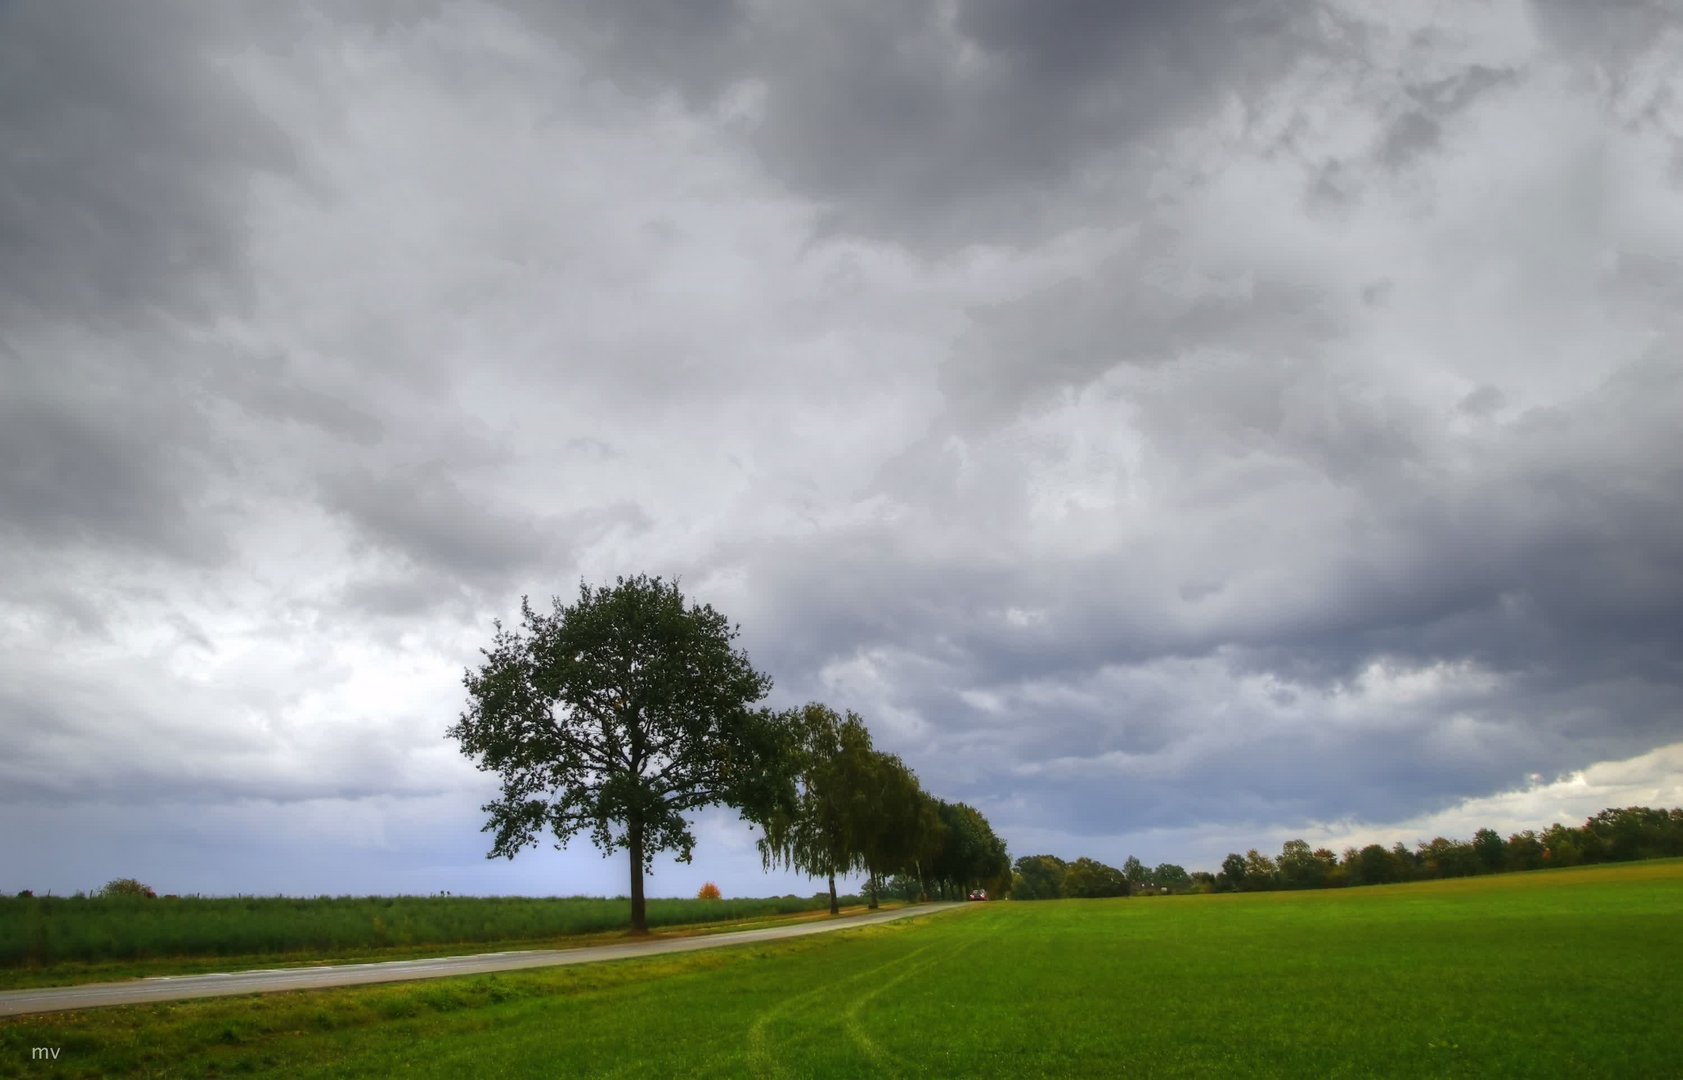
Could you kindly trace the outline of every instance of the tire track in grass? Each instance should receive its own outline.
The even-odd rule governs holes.
[[[876,1043],[865,1029],[859,1017],[865,1006],[896,985],[956,959],[983,943],[998,937],[1008,929],[1024,921],[1020,914],[1013,918],[1001,920],[990,932],[970,938],[944,954],[933,957],[909,970],[901,972],[854,1001],[844,1013],[843,1026],[852,1041],[870,1062],[878,1074],[902,1074],[910,1070],[911,1063]]]
[[[858,1017],[864,1005],[892,987],[922,974],[968,949],[966,943],[945,956],[935,957],[900,973],[855,1000],[843,1013],[842,1026],[849,1038],[880,1074],[892,1071],[896,1073],[902,1072],[906,1064],[903,1059],[879,1046],[864,1029]]]
[[[771,1025],[790,1013],[841,992],[854,984],[912,962],[935,947],[939,943],[931,943],[879,965],[787,998],[760,1013],[749,1027],[747,1037],[751,1070],[756,1077],[774,1078],[788,1075],[771,1053],[768,1031]]]
[[[771,1024],[797,1009],[813,1004],[854,984],[910,962],[931,949],[934,945],[926,945],[921,948],[866,970],[820,986],[785,999],[760,1013],[750,1026],[748,1033],[750,1065],[755,1076],[776,1078],[788,1075],[771,1054],[766,1033]]]

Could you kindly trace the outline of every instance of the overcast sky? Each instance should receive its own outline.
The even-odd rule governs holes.
[[[1683,805],[1683,8],[1677,0],[1351,0],[788,3],[766,0],[234,3],[0,1],[0,815],[0,888],[69,891],[132,875],[168,892],[620,893],[626,868],[587,845],[488,863],[479,807],[495,789],[442,734],[463,707],[462,670],[520,603],[637,572],[664,575],[735,620],[779,707],[814,699],[859,712],[935,793],[979,806],[1018,856],[1040,852],[1214,867],[1224,853],[1293,838],[1406,840],[1579,820],[1608,804]],[[651,894],[810,892],[804,878],[761,875],[746,828],[719,812],[704,816],[694,866],[658,863]]]

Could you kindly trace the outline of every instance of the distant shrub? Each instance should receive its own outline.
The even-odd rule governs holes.
[[[16,894],[18,899],[29,899],[34,897],[33,890],[25,889],[20,891]]]
[[[720,890],[717,885],[711,882],[707,882],[702,886],[697,895],[697,900],[710,901],[716,901],[720,899],[722,895]]]
[[[132,878],[110,880],[101,890],[99,895],[104,898],[135,897],[150,899],[156,899],[156,893],[152,888]]]

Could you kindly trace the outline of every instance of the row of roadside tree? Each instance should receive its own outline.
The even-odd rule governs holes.
[[[844,716],[821,703],[811,703],[787,715],[787,723],[795,731],[798,789],[794,806],[765,820],[759,847],[766,866],[791,868],[828,881],[832,914],[838,910],[836,877],[864,872],[869,907],[876,908],[891,878],[896,882],[892,892],[907,898],[962,898],[974,887],[1000,892],[1010,886],[1010,861],[1004,844],[980,812],[963,802],[948,802],[924,792],[915,773],[898,756],[875,749],[863,719],[849,710]]]
[[[759,849],[767,866],[786,866],[829,880],[831,912],[838,910],[835,877],[864,871],[873,908],[888,877],[915,882],[917,895],[963,896],[970,887],[1009,888],[1010,862],[1003,843],[975,808],[931,797],[900,758],[875,749],[862,719],[815,704],[788,711],[762,705],[772,683],[734,643],[740,631],[711,606],[688,603],[675,582],[640,575],[597,588],[581,582],[577,600],[542,613],[523,597],[518,628],[498,623],[482,664],[463,673],[468,706],[446,733],[480,769],[500,777],[500,795],[483,806],[493,857],[511,857],[550,834],[558,847],[583,833],[605,854],[627,852],[631,928],[647,932],[644,878],[659,851],[689,862],[696,842],[689,815],[705,807],[726,804],[763,831]]]

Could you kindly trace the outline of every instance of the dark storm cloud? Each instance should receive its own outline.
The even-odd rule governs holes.
[[[0,7],[0,301],[15,319],[19,305],[89,326],[107,326],[165,314],[200,319],[250,304],[251,284],[241,217],[246,186],[255,174],[291,172],[297,161],[286,137],[234,89],[214,65],[220,42],[215,15],[199,5],[20,2]]]
[[[238,45],[215,15],[195,5],[13,3],[0,8],[0,380],[0,501],[7,533],[26,542],[117,546],[194,562],[226,558],[227,541],[201,511],[205,487],[220,465],[201,397],[188,388],[204,355],[172,336],[176,327],[248,309],[253,298],[244,219],[247,187],[260,175],[290,175],[298,165],[288,138],[232,86],[216,65],[217,56]]]
[[[420,571],[406,564],[397,569],[356,580],[342,590],[335,600],[337,606],[366,617],[403,622],[437,613],[440,609],[453,610],[470,619],[475,612],[478,599],[473,589],[458,577],[434,571]]]
[[[352,519],[366,538],[423,566],[436,567],[471,578],[496,577],[542,559],[549,541],[535,519],[519,512],[489,505],[438,466],[381,472],[348,472],[325,478],[324,501],[329,508]]]
[[[77,396],[62,392],[36,396],[21,364],[0,363],[0,372],[10,376],[8,391],[0,403],[0,535],[25,544],[62,544],[116,546],[193,561],[215,560],[226,553],[220,536],[199,528],[197,497],[205,467],[179,438],[184,409],[165,395],[143,392],[136,397],[79,387]],[[44,356],[26,363],[50,364]]]
[[[1632,128],[1645,127],[1661,133],[1671,146],[1670,178],[1674,186],[1683,185],[1683,135],[1675,115],[1675,90],[1656,77],[1656,72],[1673,74],[1683,22],[1683,7],[1674,0],[1612,0],[1592,7],[1564,0],[1531,0],[1530,7],[1549,42],[1593,77],[1598,97],[1620,123]]]
[[[1530,0],[1530,7],[1537,16],[1538,23],[1558,46],[1570,54],[1587,58],[1617,78],[1637,55],[1655,47],[1668,32],[1676,29],[1683,14],[1676,0],[1608,0],[1589,6],[1569,0]]]
[[[463,585],[506,589],[523,581],[548,579],[558,566],[571,565],[578,550],[616,530],[645,531],[653,522],[637,504],[622,501],[564,515],[538,516],[490,493],[476,490],[438,463],[417,467],[339,472],[322,478],[323,506],[353,523],[358,537],[399,560],[399,573],[356,582],[345,597],[351,604],[380,615],[423,610],[427,591],[440,602],[458,596]]]
[[[1380,161],[1388,167],[1395,169],[1404,167],[1419,156],[1437,149],[1441,138],[1441,129],[1438,123],[1426,115],[1416,112],[1406,114],[1397,121],[1388,132],[1379,154]]]
[[[1085,166],[1102,163],[1231,89],[1274,75],[1301,45],[1303,5],[1180,4],[1063,2],[1030,7],[991,0],[959,3],[951,26],[941,26],[929,5],[918,29],[861,21],[836,38],[820,38],[833,53],[819,75],[772,84],[762,142],[800,186],[834,200],[836,225],[890,235],[897,230],[953,244],[1034,234],[1036,225],[1059,223],[1044,197],[1078,191]]]
[[[1024,297],[974,311],[967,332],[955,345],[942,371],[943,388],[960,416],[972,421],[996,421],[1045,402],[1049,394],[1080,389],[1119,366],[1168,363],[1191,349],[1233,349],[1286,362],[1320,346],[1337,332],[1339,317],[1319,293],[1285,282],[1236,276],[1231,281],[1191,274],[1174,260],[1172,234],[1148,228],[1134,245],[1085,277],[1071,279]],[[1246,382],[1274,378],[1272,371],[1239,369],[1231,374]]]
[[[1212,820],[1394,820],[1596,760],[1637,754],[1676,737],[1683,700],[1683,523],[1679,511],[1683,379],[1673,334],[1576,398],[1493,421],[1502,393],[1482,386],[1477,434],[1452,438],[1443,415],[1334,372],[1346,343],[1339,319],[1296,320],[1293,303],[1204,300],[1202,318],[1161,302],[1128,303],[1133,272],[1058,289],[978,323],[946,375],[961,416],[978,393],[999,395],[990,425],[938,435],[889,466],[876,490],[924,528],[821,535],[754,552],[770,605],[757,610],[774,664],[799,670],[832,667],[832,680],[798,689],[879,700],[885,713],[918,716],[922,726],[888,733],[895,748],[931,763],[932,777],[985,800],[998,784],[985,760],[1097,762],[1087,773],[1028,768],[1010,786],[1063,828],[1102,833],[1121,820],[1142,827]],[[1143,474],[1111,486],[1112,498],[1143,482],[1164,518],[1091,555],[1034,554],[1032,437],[1021,431],[1025,416],[1068,416],[1069,396],[1106,376],[1120,408],[1100,414],[1135,427],[1148,449]],[[1499,681],[1503,689],[1374,708],[1373,727],[1330,719],[1339,699],[1387,692],[1373,665]],[[1605,285],[1636,305],[1660,300],[1672,286],[1670,265],[1629,258],[1613,267]],[[1267,737],[1206,744],[1212,710],[1234,710]],[[1177,683],[1109,678],[1175,659],[1194,664]],[[1281,681],[1281,704],[1221,697],[1256,677]],[[1134,360],[1135,330],[1155,342],[1177,327],[1152,364]],[[1113,280],[1124,287],[1116,304],[1087,301]],[[994,436],[1016,447],[1008,456],[986,450]],[[955,748],[992,731],[973,755]],[[1659,328],[1659,304],[1638,316]],[[1092,689],[1042,695],[1045,686]],[[1135,775],[1134,760],[1159,761]]]
[[[1440,117],[1450,116],[1467,108],[1498,88],[1515,84],[1518,80],[1517,73],[1510,69],[1499,69],[1475,63],[1456,74],[1442,78],[1406,84],[1406,92],[1417,103],[1431,113]]]
[[[355,400],[348,400],[288,370],[284,357],[263,358],[251,357],[250,362],[230,365],[209,374],[215,391],[237,405],[250,417],[258,420],[300,425],[348,444],[367,447],[380,443],[387,434],[387,426],[373,410]]]
[[[583,0],[574,4],[522,4],[523,11],[541,27],[576,39],[588,27],[586,54],[600,49],[614,77],[639,88],[662,92],[674,83],[698,99],[716,95],[739,71],[744,59],[742,35],[748,11],[738,0]]]
[[[636,89],[677,88],[700,108],[756,82],[763,90],[762,110],[748,139],[771,172],[824,205],[823,227],[943,252],[975,243],[1020,243],[1087,222],[1094,192],[1114,205],[1116,188],[1133,171],[1126,155],[1144,139],[1235,92],[1256,92],[1304,51],[1322,47],[1312,4],[1291,0],[1259,4],[1069,1],[1027,6],[996,0],[961,0],[949,13],[939,5],[794,5],[749,13],[734,3],[686,4],[678,0],[646,0],[633,4],[591,4],[572,9],[522,5],[537,26],[561,35],[587,28],[611,42],[609,75]]]
[[[1116,822],[1127,822],[1130,829],[1147,830],[1214,821],[1248,823],[1253,830],[1272,822],[1326,822],[1353,812],[1370,821],[1397,821],[1457,802],[1470,790],[1500,790],[1524,783],[1524,740],[1516,737],[1481,754],[1435,748],[1427,735],[1418,729],[1404,732],[1368,732],[1331,739],[1277,739],[1266,742],[1244,742],[1216,750],[1172,779],[1119,775],[1073,778],[1052,773],[1037,790],[1045,811],[1039,825],[1061,824],[1078,835],[1102,836],[1112,831]],[[1241,848],[1256,841],[1237,830],[1232,843]]]

